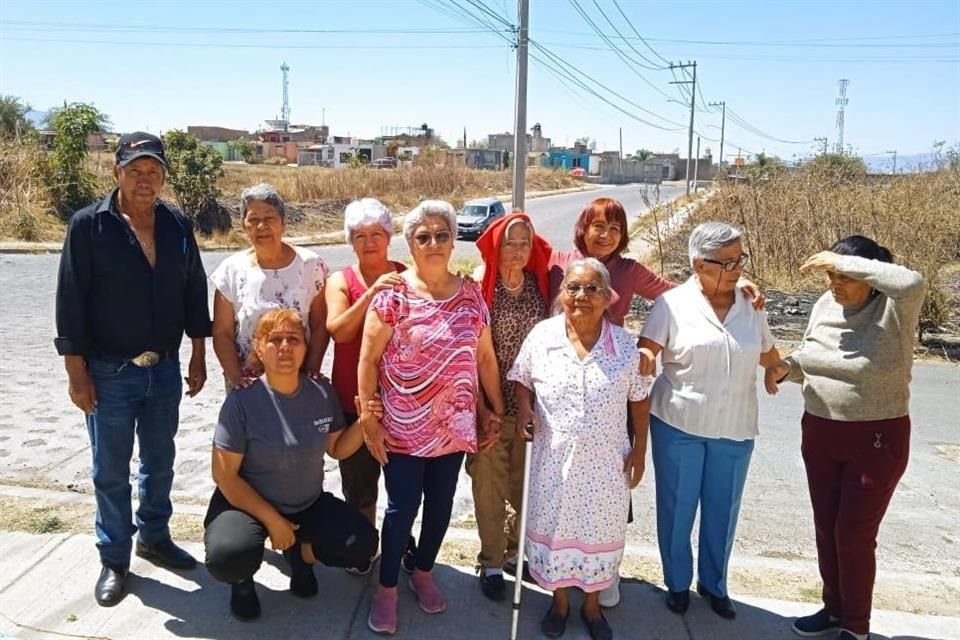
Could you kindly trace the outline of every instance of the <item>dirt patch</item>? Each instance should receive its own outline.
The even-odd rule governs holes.
[[[935,443],[934,447],[938,455],[943,458],[952,462],[960,463],[960,444],[950,443]]]

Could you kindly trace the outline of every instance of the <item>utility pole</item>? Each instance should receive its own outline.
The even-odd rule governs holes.
[[[691,94],[690,115],[688,135],[688,150],[686,166],[686,196],[690,193],[690,168],[691,157],[693,150],[693,133],[696,91],[696,73],[697,63],[695,61],[673,65],[671,62],[669,69],[676,69],[685,70],[692,67],[693,71],[692,76],[692,80],[686,81],[674,81],[669,84],[691,84]]]
[[[512,211],[522,211],[525,203],[526,142],[526,126],[528,63],[529,0],[518,0],[518,14],[519,24],[516,31],[517,39],[516,43],[517,57],[514,144],[512,206]]]
[[[725,132],[725,101],[720,101],[718,102],[712,102],[708,103],[708,106],[722,106],[722,112],[721,135],[720,146],[720,151],[718,169],[718,173],[723,169],[723,155]]]
[[[828,141],[827,137],[814,137],[814,141],[822,144],[822,152],[821,150],[822,155],[826,155],[828,150]]]
[[[699,166],[700,150],[700,136],[697,137],[696,158],[694,168],[694,179],[693,177],[694,185],[694,193],[696,193],[698,189]]]
[[[620,183],[623,184],[624,182],[623,171],[623,167],[622,163],[623,159],[623,149],[622,126],[619,130],[619,145],[618,168]]]
[[[839,95],[834,102],[838,107],[837,118],[836,116],[837,137],[836,150],[839,155],[843,155],[844,151],[844,137],[845,115],[845,107],[849,101],[846,96],[847,88],[849,81],[848,79],[840,79],[838,83],[839,85]]]
[[[887,151],[884,153],[891,154],[892,154],[893,158],[893,163],[892,172],[895,176],[896,172],[896,168],[897,152],[896,150],[889,150],[891,151]]]

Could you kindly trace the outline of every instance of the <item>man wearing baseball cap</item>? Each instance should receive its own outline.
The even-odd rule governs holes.
[[[114,171],[118,187],[106,198],[72,214],[61,258],[56,298],[57,350],[64,358],[70,399],[85,415],[93,459],[91,470],[97,504],[96,529],[102,569],[95,588],[96,601],[103,606],[115,605],[125,596],[134,532],[138,532],[135,554],[153,563],[175,569],[193,569],[196,559],[171,541],[169,527],[176,436],[184,381],[189,397],[198,394],[206,380],[205,339],[211,335],[206,279],[190,218],[157,198],[166,178],[167,165],[162,141],[149,133],[137,132],[120,137]],[[129,476],[135,433],[139,444],[138,506],[134,525]],[[179,352],[184,332],[192,341],[187,377],[181,380]]]

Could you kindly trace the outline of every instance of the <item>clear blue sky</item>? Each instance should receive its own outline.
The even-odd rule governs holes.
[[[262,2],[177,0],[100,2],[4,0],[0,9],[0,93],[19,96],[39,110],[67,101],[91,102],[109,115],[117,131],[144,129],[157,132],[199,124],[255,129],[281,111],[281,62],[289,64],[292,121],[319,124],[323,110],[334,134],[373,137],[385,126],[431,124],[449,143],[461,138],[464,125],[470,140],[513,128],[514,54],[501,38],[455,14],[454,1],[478,13],[469,0]],[[618,0],[630,23],[667,60],[696,60],[704,100],[725,100],[731,110],[761,132],[782,140],[807,141],[822,135],[835,142],[837,79],[849,78],[846,142],[865,155],[896,149],[903,155],[928,151],[934,140],[960,141],[960,0],[740,0],[707,2]],[[686,150],[687,108],[666,98],[682,99],[670,71],[638,69],[643,80],[621,60],[566,0],[531,0],[531,38],[605,87],[587,85],[632,114],[676,131],[662,131],[628,117],[580,88],[571,89],[531,59],[528,123],[540,122],[556,145],[584,136],[596,139],[599,149],[615,149],[622,126],[625,152],[643,147],[658,151]],[[580,7],[629,57],[640,59],[628,43],[658,64],[662,61],[636,37],[612,0],[577,0]],[[726,154],[736,153],[736,145],[787,157],[809,153],[813,144],[783,144],[728,122]],[[697,127],[705,136],[719,138],[720,113],[697,113]],[[516,5],[510,0],[484,0],[489,10],[515,23]],[[627,39],[620,38],[599,11],[597,4]],[[636,104],[674,123],[643,113]],[[719,144],[703,141],[717,154]]]

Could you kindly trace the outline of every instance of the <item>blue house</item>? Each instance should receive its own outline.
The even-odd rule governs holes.
[[[542,158],[541,162],[542,166],[549,168],[558,168],[566,170],[570,170],[574,168],[582,168],[586,171],[589,171],[591,154],[587,149],[556,149],[550,150],[546,156]]]

